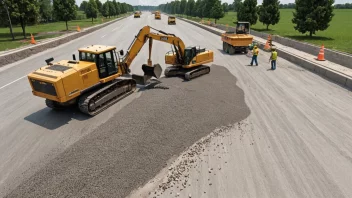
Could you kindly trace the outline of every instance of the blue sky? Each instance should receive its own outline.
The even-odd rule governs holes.
[[[116,0],[120,2],[125,2],[130,4],[133,5],[157,5],[171,1],[172,0]],[[341,4],[348,3],[352,3],[352,0],[335,0],[335,4]],[[280,2],[284,4],[287,3],[292,3],[295,1],[293,0],[281,0]],[[234,1],[232,0],[222,0],[222,2],[232,3]],[[84,0],[76,0],[77,4],[80,5],[80,3]],[[262,2],[262,0],[258,0],[258,4],[261,4]],[[101,2],[105,2],[107,0],[100,0]]]

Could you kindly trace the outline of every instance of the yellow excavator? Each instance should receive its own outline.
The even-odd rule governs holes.
[[[163,31],[155,29],[149,26],[145,26],[140,30],[138,34],[135,38],[133,42],[133,46],[129,50],[135,57],[138,52],[149,39],[149,52],[148,65],[152,65],[151,58],[151,54],[152,50],[153,40],[155,40],[171,44],[172,46],[172,51],[167,52],[165,55],[165,64],[173,65],[166,68],[163,74],[167,77],[179,76],[183,76],[187,81],[200,76],[210,73],[210,67],[203,64],[211,63],[214,59],[213,51],[198,47],[194,46],[185,47],[184,42],[180,38],[173,34],[167,33]],[[157,32],[151,32],[152,29]]]
[[[116,54],[116,47],[112,46],[93,45],[78,49],[79,55],[79,61],[73,54],[73,60],[64,60],[54,63],[52,58],[46,60],[47,65],[27,75],[31,86],[33,95],[46,99],[46,105],[50,108],[57,110],[77,104],[81,112],[93,116],[99,113],[120,100],[134,92],[136,88],[136,84],[146,84],[152,77],[159,78],[162,72],[162,67],[158,64],[152,65],[151,54],[153,39],[172,44],[175,49],[165,55],[165,63],[174,65],[165,69],[165,76],[185,75],[187,80],[206,74],[210,72],[210,67],[202,65],[213,61],[213,52],[208,50],[191,47],[185,48],[184,44],[181,39],[172,34],[168,34],[157,29],[158,33],[151,33],[149,25],[141,29],[129,48],[125,56],[122,49]],[[132,62],[148,39],[149,39],[149,53],[148,64],[142,64],[143,76],[132,74],[132,79],[127,75],[131,73],[130,68]]]
[[[155,19],[159,19],[160,20],[161,19],[161,15],[160,11],[155,11]]]
[[[140,18],[141,14],[141,12],[139,11],[135,11],[134,16],[134,18]]]

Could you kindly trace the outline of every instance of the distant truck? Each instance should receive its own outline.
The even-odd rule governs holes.
[[[176,25],[176,17],[174,16],[169,16],[168,19],[168,25],[172,24]]]
[[[221,35],[221,39],[223,42],[223,51],[230,54],[234,54],[237,52],[243,53],[248,53],[249,49],[249,47],[253,42],[253,36],[250,35],[250,26],[249,22],[237,22],[236,28],[235,32],[226,32]]]
[[[155,11],[155,19],[161,19],[161,15],[159,11]]]
[[[134,16],[134,18],[140,18],[141,12],[139,11],[135,11]]]

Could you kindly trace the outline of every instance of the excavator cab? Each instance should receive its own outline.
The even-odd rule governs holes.
[[[197,50],[196,46],[192,46],[185,48],[184,57],[184,62],[185,60],[184,64],[188,65],[190,64],[195,64],[190,62],[198,55],[196,54],[198,54],[202,52],[205,52],[205,48],[202,48],[201,50],[200,46]]]
[[[185,48],[184,56],[184,60],[186,65],[189,65],[192,59],[196,56],[197,52],[197,50],[195,46],[193,46]]]
[[[98,70],[99,78],[101,79],[106,78],[115,74],[118,73],[118,63],[117,65],[118,60],[115,49],[114,47],[110,47],[96,46],[91,46],[100,49],[95,49],[84,50],[84,48],[79,50],[79,60],[81,61],[92,62],[96,63],[97,68]],[[94,53],[91,52],[93,51]]]

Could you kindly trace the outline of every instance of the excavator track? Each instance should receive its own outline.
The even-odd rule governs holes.
[[[210,73],[210,67],[206,66],[200,66],[193,70],[186,73],[185,74],[185,79],[189,81],[193,79],[209,73]]]
[[[97,90],[88,93],[83,95],[79,98],[78,105],[80,111],[84,113],[92,116],[96,115],[117,102],[134,92],[136,88],[136,82],[132,79],[117,79],[112,82]]]
[[[210,68],[211,67],[202,65],[195,68],[185,69],[179,66],[172,66],[165,69],[165,71],[164,75],[167,77],[183,76],[185,79],[189,81],[193,79],[209,73],[210,73]]]
[[[184,75],[184,72],[179,71],[183,68],[181,68],[178,66],[169,66],[171,67],[167,67],[164,71],[164,75],[167,77],[175,77],[180,75]]]

